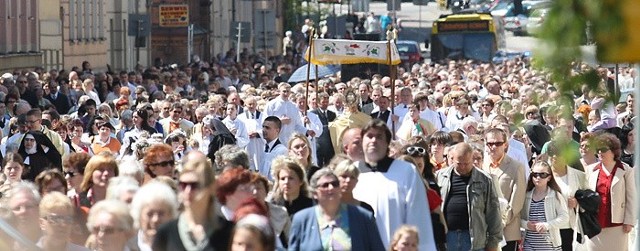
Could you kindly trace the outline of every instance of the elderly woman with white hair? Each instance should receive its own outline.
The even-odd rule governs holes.
[[[137,230],[137,240],[136,244],[140,251],[148,251],[152,250],[153,240],[159,227],[165,223],[176,218],[178,214],[178,203],[176,194],[169,186],[161,182],[152,181],[140,188],[134,197],[131,205],[131,215],[134,220],[134,225]]]
[[[53,192],[44,196],[39,206],[40,220],[40,227],[42,231],[42,236],[36,245],[44,250],[72,250],[79,251],[90,250],[70,242],[70,240],[74,226],[75,208],[70,199],[64,194],[57,192]]]
[[[118,200],[130,204],[134,196],[140,187],[140,183],[133,178],[128,176],[117,176],[119,177],[114,177],[109,180],[109,183],[107,188],[106,197],[107,200]]]
[[[92,234],[92,239],[88,241],[87,247],[93,250],[108,251],[114,251],[131,250],[127,245],[128,240],[133,236],[133,218],[131,217],[129,207],[123,202],[116,200],[103,200],[94,205],[89,212],[87,220],[87,227]]]

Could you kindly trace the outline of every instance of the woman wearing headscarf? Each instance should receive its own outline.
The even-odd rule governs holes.
[[[34,181],[36,176],[41,172],[47,169],[55,168],[61,171],[62,165],[61,155],[57,150],[49,138],[41,132],[37,131],[28,131],[22,139],[18,152],[23,158],[27,171],[23,176],[25,180]]]
[[[207,116],[203,121],[212,131],[212,137],[208,148],[209,150],[207,156],[213,162],[215,162],[215,153],[223,146],[229,144],[235,144],[236,140],[234,136],[228,129],[221,120]]]

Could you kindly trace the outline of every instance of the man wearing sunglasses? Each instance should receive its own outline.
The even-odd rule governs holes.
[[[491,128],[485,132],[485,148],[488,158],[485,158],[482,169],[490,175],[497,190],[498,197],[505,201],[508,205],[502,216],[504,228],[504,237],[508,244],[501,249],[504,251],[515,251],[517,247],[517,242],[521,239],[520,226],[520,213],[524,204],[526,189],[526,183],[523,165],[507,155],[508,143],[507,133],[501,129],[495,128]]]
[[[415,225],[418,229],[420,234],[420,244],[417,250],[436,250],[429,208],[427,200],[425,187],[415,167],[407,162],[388,157],[391,132],[383,120],[375,119],[368,122],[363,128],[361,133],[364,156],[364,160],[356,163],[361,172],[356,186],[353,191],[354,198],[367,203],[374,208],[377,226],[386,249],[390,247],[391,234],[403,224]]]

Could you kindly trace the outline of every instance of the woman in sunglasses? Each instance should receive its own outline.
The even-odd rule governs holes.
[[[78,195],[81,190],[81,184],[83,179],[85,168],[90,158],[89,153],[81,152],[74,152],[67,155],[63,158],[62,164],[63,174],[65,178],[68,191],[67,194],[72,200],[76,207],[79,205],[79,199]]]
[[[567,200],[567,204],[569,211],[569,222],[559,227],[562,240],[562,246],[563,250],[572,250],[573,235],[578,226],[575,225],[575,220],[577,216],[576,211],[578,207],[578,203],[574,196],[577,190],[588,189],[587,178],[584,172],[570,166],[563,154],[562,146],[556,141],[551,140],[548,145],[547,153],[549,162],[552,168],[554,179],[561,189],[564,196]],[[542,155],[538,158],[546,158],[547,156]]]
[[[524,250],[561,250],[562,240],[560,234],[560,227],[567,224],[569,220],[566,199],[563,195],[559,186],[556,182],[553,175],[551,166],[546,161],[537,161],[532,167],[527,186],[526,200],[523,208],[521,211],[521,223],[526,229],[523,242]]]
[[[442,212],[441,205],[443,201],[439,192],[440,188],[437,183],[435,176],[434,167],[429,160],[429,155],[426,149],[427,145],[425,141],[420,140],[415,143],[404,147],[402,151],[404,155],[401,157],[408,157],[411,162],[416,165],[417,170],[426,186],[427,194],[426,194],[430,209],[434,236],[438,250],[446,250],[446,228],[444,224],[445,220]]]
[[[611,243],[624,244],[618,246],[615,250],[628,251],[628,245],[624,245],[628,242],[629,234],[636,222],[636,212],[634,207],[637,203],[634,170],[629,166],[620,160],[622,150],[620,141],[615,135],[608,133],[604,133],[597,136],[595,140],[597,153],[600,161],[585,168],[587,176],[589,188],[597,192],[600,196],[602,200],[598,212],[598,221],[603,230],[600,233],[587,241],[589,250],[611,250]]]
[[[72,203],[68,197],[61,193],[54,192],[44,196],[40,202],[39,206],[40,220],[40,227],[42,231],[42,236],[36,245],[44,250],[89,250],[82,246],[75,244],[69,240],[72,235],[73,235],[75,223],[74,219],[76,212]]]
[[[148,148],[143,159],[143,163],[145,172],[144,182],[145,184],[154,178],[158,176],[165,176],[172,177],[174,176],[175,164],[174,153],[172,147],[168,145],[164,144],[155,144]]]
[[[335,174],[329,168],[322,168],[312,176],[310,181],[313,196],[317,201],[317,205],[300,211],[293,217],[289,241],[289,250],[378,250],[382,251],[384,248],[372,213],[358,206],[347,204],[341,202],[340,182]]]
[[[216,194],[216,186],[214,170],[204,154],[195,151],[188,154],[178,179],[179,183],[179,190],[178,197],[184,209],[177,218],[162,225],[157,231],[152,244],[152,250],[157,251],[169,250],[173,251],[194,250],[228,250],[231,237],[232,223],[217,215]]]

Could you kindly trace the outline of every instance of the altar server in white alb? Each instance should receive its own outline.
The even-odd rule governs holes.
[[[249,138],[249,142],[246,147],[247,152],[249,155],[250,165],[251,169],[257,171],[261,162],[262,153],[264,148],[265,142],[263,139],[261,134],[262,130],[262,119],[263,121],[262,113],[256,109],[257,107],[257,102],[254,96],[250,96],[244,99],[244,103],[245,107],[243,112],[237,117],[244,122]]]
[[[306,135],[309,140],[311,144],[311,149],[312,163],[317,166],[317,149],[316,145],[317,139],[323,132],[323,126],[321,121],[318,115],[309,111],[307,108],[306,99],[304,94],[297,94],[295,98],[295,104],[297,105],[301,119],[307,130],[307,134]]]
[[[278,85],[278,89],[280,93],[278,97],[268,102],[265,108],[263,117],[275,116],[279,118],[282,123],[282,126],[279,138],[281,142],[286,143],[294,133],[306,134],[307,130],[303,124],[299,114],[298,109],[294,103],[289,100],[291,86],[285,82]]]
[[[236,145],[241,148],[243,148],[247,146],[249,142],[249,138],[245,124],[242,120],[238,119],[237,112],[237,105],[230,103],[226,107],[226,118],[222,120],[223,123],[236,138]]]
[[[433,235],[431,219],[429,213],[429,208],[427,200],[425,186],[413,165],[407,162],[388,157],[389,145],[391,138],[391,132],[384,121],[376,119],[369,122],[362,130],[362,144],[365,160],[358,162],[358,166],[361,171],[357,184],[353,192],[356,199],[367,203],[373,207],[377,226],[386,249],[389,248],[392,235],[401,225],[408,224],[416,226],[419,230],[420,238],[418,250],[431,251],[436,249]]]

